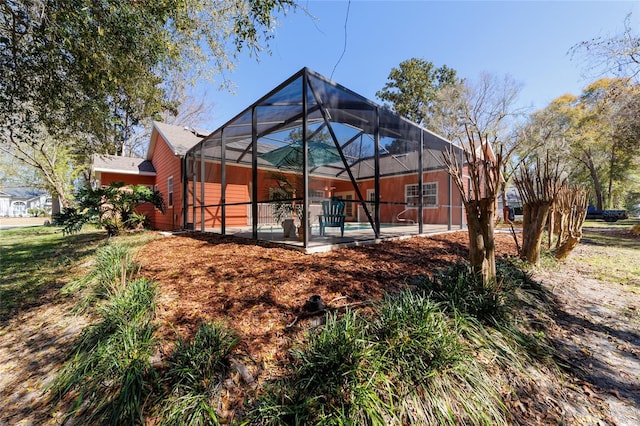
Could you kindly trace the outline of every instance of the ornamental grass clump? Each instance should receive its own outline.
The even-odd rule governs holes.
[[[219,424],[219,412],[218,408],[224,380],[229,377],[230,368],[229,357],[239,340],[235,333],[223,325],[216,323],[202,323],[191,340],[179,339],[169,359],[168,368],[162,382],[167,389],[167,393],[156,406],[162,407],[159,413],[160,423],[167,425],[194,425]]]
[[[513,291],[519,284],[519,280],[514,280],[512,276],[498,275],[496,279],[484,284],[481,276],[477,274],[464,262],[458,262],[448,268],[435,272],[432,277],[424,277],[416,282],[417,287],[433,300],[441,303],[447,310],[474,317],[486,324],[494,324],[506,321],[510,311]],[[497,271],[504,271],[502,267],[497,266]]]
[[[143,278],[131,282],[110,299],[97,308],[99,319],[97,323],[86,328],[78,342],[71,358],[66,364],[53,387],[53,393],[59,400],[70,394],[75,396],[75,405],[69,416],[77,415],[90,424],[135,424],[143,421],[142,414],[147,397],[152,389],[155,373],[149,361],[156,349],[157,344],[154,335],[155,327],[152,322],[156,308],[157,287],[150,281]]]
[[[389,417],[399,424],[499,424],[505,421],[505,410],[495,389],[494,382],[481,366],[474,361],[472,347],[464,340],[459,317],[448,315],[441,305],[422,294],[406,291],[397,295],[385,297],[370,328],[370,337],[375,344],[374,352],[382,373],[386,380],[385,388],[391,390],[389,401]]]
[[[383,368],[387,374],[412,383],[418,383],[431,376],[437,371],[444,369],[465,358],[463,347],[456,333],[455,326],[439,305],[422,295],[406,291],[394,296],[387,296],[379,307],[378,314],[371,324],[370,334],[384,362]]]
[[[377,306],[372,317],[364,317],[348,310],[342,317],[329,313],[325,327],[310,333],[301,346],[292,352],[291,374],[268,385],[249,414],[249,421],[258,424],[281,425],[326,424],[366,424],[375,425],[400,424],[500,424],[506,421],[504,408],[495,390],[496,385],[480,364],[474,362],[469,349],[460,335],[457,319],[446,314],[440,305],[421,294],[404,292],[397,295],[387,297]]]
[[[339,424],[352,424],[358,410],[356,403],[360,401],[364,405],[377,405],[377,397],[366,389],[366,384],[375,378],[367,371],[368,347],[361,318],[353,311],[347,311],[342,317],[329,313],[324,327],[310,333],[302,344],[291,352],[290,375],[267,386],[265,391],[258,399],[253,410],[249,415],[254,423],[268,425]],[[380,418],[378,407],[369,410],[375,418]]]
[[[86,298],[80,307],[85,307],[92,304],[98,299],[107,299],[119,293],[127,284],[139,271],[139,265],[133,260],[133,256],[130,249],[124,245],[115,243],[108,243],[96,250],[94,261],[90,270],[85,276],[66,285],[62,290],[63,294],[75,294],[78,292],[86,290]]]

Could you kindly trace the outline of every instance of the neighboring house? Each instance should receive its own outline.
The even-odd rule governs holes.
[[[51,214],[51,198],[49,194],[43,191],[39,190],[19,188],[8,188],[0,192],[0,217],[19,217],[32,216],[28,213],[33,209],[43,209],[47,214]]]
[[[123,182],[127,184],[142,184],[158,190],[162,193],[167,206],[167,212],[163,214],[149,205],[139,207],[138,211],[147,215],[151,225],[154,229],[165,230],[178,230],[183,228],[182,195],[183,180],[182,167],[182,159],[186,151],[202,140],[202,135],[197,131],[158,122],[154,122],[146,157],[142,158],[123,157],[108,155],[95,155],[93,165],[95,184],[99,186],[106,186],[113,182]]]

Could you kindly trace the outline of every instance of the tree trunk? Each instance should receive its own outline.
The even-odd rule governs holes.
[[[615,143],[611,149],[611,155],[609,167],[608,187],[606,208],[610,209],[613,208],[612,198],[613,186],[613,171],[616,164],[615,147]]]
[[[582,236],[582,227],[585,219],[588,202],[588,193],[582,186],[563,186],[559,192],[556,202],[556,207],[561,217],[561,229],[556,246],[555,253],[555,257],[560,260],[566,258],[569,254],[578,244]]]
[[[551,205],[551,202],[540,202],[528,203],[523,206],[523,238],[521,258],[535,265],[539,265],[540,250],[542,238],[544,231],[544,225],[546,222]]]
[[[591,157],[588,157],[585,163],[586,164],[590,174],[590,176],[593,182],[595,195],[596,199],[596,208],[599,210],[603,210],[603,206],[604,204],[603,200],[602,185],[598,176],[597,171]]]
[[[483,283],[486,284],[496,279],[495,246],[494,237],[495,207],[493,201],[485,198],[478,201],[472,200],[466,203],[465,208],[468,226],[469,242],[469,256],[471,267],[474,272],[482,276]]]

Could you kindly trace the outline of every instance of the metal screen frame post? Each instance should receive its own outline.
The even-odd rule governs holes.
[[[257,141],[258,137],[257,122],[258,121],[257,114],[257,105],[252,107],[252,137],[251,141],[252,155],[252,198],[251,203],[252,219],[252,238],[258,240],[258,206],[257,202],[258,196],[258,170],[257,166],[258,162],[257,151]]]
[[[201,220],[201,232],[205,232],[205,171],[205,162],[204,157],[205,147],[205,143],[202,143],[200,151],[200,182],[201,186],[200,190],[201,200],[200,214]]]
[[[226,142],[225,129],[224,126],[221,130],[221,196],[220,203],[221,205],[221,234],[226,236]]]
[[[187,170],[188,162],[188,155],[186,155],[182,158],[181,163],[182,171],[181,175],[182,183],[182,194],[183,192],[182,201],[182,225],[181,229],[185,229],[188,222],[188,198],[189,194],[188,189],[188,168]]]
[[[375,111],[374,145],[374,231],[376,239],[380,237],[380,224],[381,220],[380,211],[380,163],[379,159],[380,127],[380,115],[379,108],[376,106]]]
[[[420,195],[418,203],[418,233],[421,234],[424,232],[423,208],[424,208],[423,196],[424,184],[424,168],[423,161],[424,139],[424,132],[421,128],[420,133],[419,149],[418,158],[419,165],[418,166],[418,191]]]
[[[195,231],[195,226],[197,214],[197,210],[196,203],[197,199],[196,194],[196,182],[197,178],[196,165],[196,155],[194,151],[193,155],[193,159],[192,176],[192,194],[193,198],[192,211],[192,217],[193,221],[192,230]]]
[[[303,163],[303,167],[302,171],[303,175],[303,219],[301,221],[303,240],[303,246],[307,249],[309,241],[309,233],[308,231],[310,223],[309,210],[309,200],[308,195],[309,191],[308,160],[308,154],[307,127],[308,121],[307,112],[308,79],[308,75],[306,71],[303,73],[302,84],[302,117]]]
[[[452,230],[453,220],[452,199],[452,178],[450,173],[448,173],[447,187],[448,191],[448,230],[450,231]]]

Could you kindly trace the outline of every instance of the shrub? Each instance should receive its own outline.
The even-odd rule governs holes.
[[[79,232],[83,225],[87,223],[93,223],[106,229],[109,236],[116,235],[123,229],[135,229],[144,221],[135,210],[136,206],[149,202],[164,213],[166,206],[160,192],[154,191],[143,185],[126,185],[121,182],[114,182],[108,186],[95,189],[89,188],[81,189],[76,196],[77,207],[70,207],[65,209],[59,214],[54,217],[54,223],[63,228],[63,233],[67,234]]]
[[[326,324],[323,328],[308,335],[302,345],[292,351],[292,375],[267,387],[267,391],[258,401],[250,417],[259,424],[349,424],[356,395],[362,395],[363,391],[358,391],[358,384],[366,381],[363,369],[364,365],[366,345],[360,319],[354,311],[347,311],[340,319],[334,314],[328,314]]]
[[[63,294],[74,294],[85,289],[89,289],[87,296],[83,302],[76,307],[82,309],[93,304],[97,298],[102,299],[106,299],[117,294],[121,291],[126,288],[127,284],[139,270],[139,266],[133,261],[130,251],[127,247],[121,244],[115,244],[109,243],[97,249],[93,264],[91,270],[81,278],[64,286],[62,290]]]
[[[138,272],[139,268],[133,261],[131,251],[126,247],[119,244],[108,244],[96,250],[95,264],[92,273],[89,275],[96,285],[96,295],[103,297],[109,297],[116,294],[125,287],[127,282]]]
[[[248,420],[254,424],[285,425],[324,424],[346,425],[363,424],[377,425],[392,424],[500,424],[505,423],[504,408],[496,392],[493,380],[470,356],[460,335],[457,320],[446,315],[438,304],[421,295],[405,292],[395,296],[388,296],[377,308],[376,316],[370,321],[348,310],[341,319],[331,313],[323,329],[309,334],[301,346],[292,353],[291,375],[269,385],[255,403]]]
[[[168,371],[162,381],[170,388],[169,394],[159,404],[162,408],[160,415],[162,424],[175,425],[192,425],[219,424],[215,406],[212,401],[219,397],[223,381],[229,374],[229,355],[239,340],[234,333],[222,325],[214,323],[202,323],[191,341],[179,340],[170,358]]]

